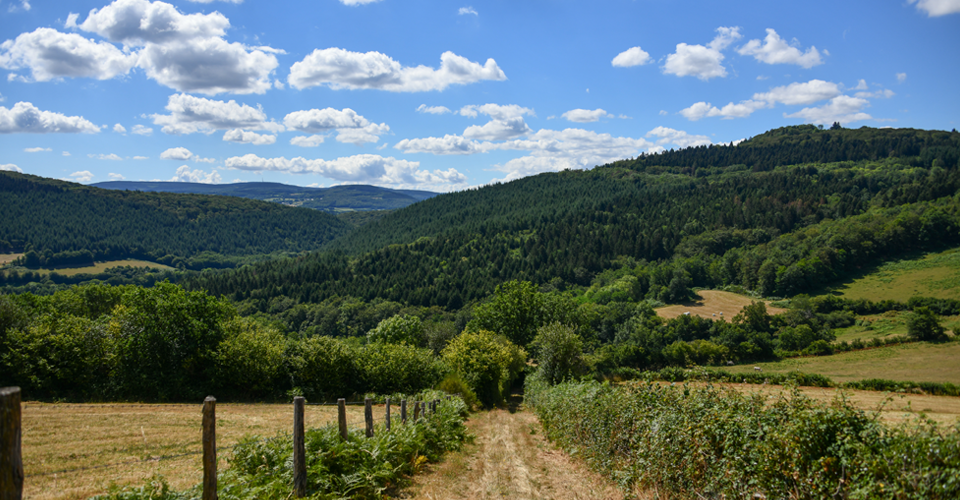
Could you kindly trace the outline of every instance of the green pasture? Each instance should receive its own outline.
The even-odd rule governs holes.
[[[867,299],[872,301],[893,300],[904,302],[914,296],[941,298],[960,299],[960,247],[941,252],[915,255],[905,259],[890,261],[866,270],[858,277],[833,287],[828,291],[853,299]]]

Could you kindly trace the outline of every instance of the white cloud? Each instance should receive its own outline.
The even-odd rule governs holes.
[[[224,36],[230,25],[229,20],[217,11],[211,14],[182,14],[172,5],[161,1],[153,2],[145,0],[117,0],[107,6],[90,11],[85,21],[79,25],[80,29],[97,34],[111,41],[133,46],[142,46],[148,43],[160,44],[177,41]]]
[[[223,139],[224,141],[256,145],[266,145],[273,144],[277,141],[275,135],[258,134],[254,132],[246,131],[239,129],[232,129],[225,132]]]
[[[601,109],[591,110],[581,109],[577,108],[566,112],[562,114],[563,118],[567,119],[568,121],[580,123],[589,123],[599,121],[601,118],[614,116]]]
[[[668,55],[663,69],[664,73],[680,76],[694,76],[705,81],[715,77],[724,77],[728,74],[721,63],[725,57],[720,52],[742,36],[739,32],[739,27],[721,27],[717,29],[718,34],[707,46],[697,45],[689,45],[685,43],[677,44],[675,53]]]
[[[0,164],[0,171],[12,171],[20,173],[23,173],[23,170],[16,165],[14,164]]]
[[[66,157],[70,157],[71,155],[72,154],[67,151],[63,151],[62,154],[62,156]]]
[[[145,160],[149,159],[149,157],[143,156],[135,156],[131,159],[139,161],[141,160]]]
[[[109,177],[111,181],[118,181],[125,180],[125,178],[122,174],[114,173],[108,173],[108,177]]]
[[[65,34],[49,28],[39,28],[32,32],[20,34],[16,39],[3,42],[0,46],[0,67],[11,70],[30,69],[32,81],[47,81],[67,77],[85,77],[104,80],[128,73],[137,61],[137,54],[127,54],[106,42],[97,42],[85,38],[77,34]]]
[[[500,105],[489,103],[482,105],[469,105],[462,107],[459,111],[459,115],[470,117],[476,117],[480,114],[484,114],[495,120],[506,120],[527,115],[532,116],[536,116],[533,109],[523,107],[514,104],[506,105]]]
[[[339,158],[334,160],[308,159],[301,157],[290,159],[284,157],[274,158],[262,158],[252,154],[228,158],[224,164],[229,168],[252,171],[274,171],[295,174],[315,174],[341,182],[352,183],[365,183],[404,188],[412,188],[442,190],[449,190],[465,186],[467,180],[466,176],[451,168],[445,171],[436,170],[432,172],[419,170],[419,162],[414,162],[376,155],[366,154]]]
[[[101,160],[118,161],[122,161],[123,158],[113,153],[108,154],[89,154],[87,155],[89,158]]]
[[[338,129],[338,134],[336,138],[337,142],[353,144],[360,146],[365,143],[375,142],[379,141],[379,136],[389,132],[390,127],[384,123],[378,124],[372,123],[362,128],[344,128]]]
[[[350,108],[339,110],[332,108],[321,109],[315,109],[293,112],[286,115],[284,119],[284,125],[289,129],[310,133],[326,132],[337,129],[356,128],[366,127],[370,122]]]
[[[887,89],[884,89],[873,92],[868,92],[864,91],[855,93],[855,97],[860,98],[890,98],[896,95],[892,90]]]
[[[743,118],[748,116],[757,110],[768,106],[764,101],[746,100],[737,104],[729,103],[722,108],[718,108],[706,102],[698,102],[691,106],[680,111],[680,114],[692,121],[696,121],[704,117],[714,117],[719,116],[724,119]]]
[[[836,122],[843,124],[852,122],[872,119],[872,115],[862,112],[863,108],[869,106],[869,101],[862,98],[841,95],[831,99],[829,103],[822,106],[806,108],[792,114],[784,114],[785,117],[802,118],[808,123],[821,124],[830,124]]]
[[[118,123],[114,125],[113,130],[115,132],[122,134],[126,134],[126,129],[120,124]]]
[[[172,114],[168,115],[151,115],[154,124],[161,125],[164,133],[178,135],[200,132],[209,134],[217,130],[225,130],[239,128],[249,130],[266,130],[272,132],[284,131],[284,127],[276,122],[268,121],[265,113],[259,108],[254,108],[245,104],[239,104],[232,100],[226,102],[196,97],[184,94],[174,94],[169,97],[166,109]]]
[[[960,0],[908,0],[911,4],[915,3],[918,10],[925,11],[929,17],[936,17],[956,13],[960,13]]]
[[[646,137],[654,136],[658,138],[656,144],[660,146],[664,146],[672,144],[682,148],[713,144],[708,137],[701,135],[691,135],[686,132],[666,127],[660,126],[647,133]]]
[[[896,76],[898,83],[903,83],[907,78],[907,74],[905,73],[897,73]]]
[[[858,85],[853,89],[856,90],[867,90],[868,86],[865,80],[861,78],[858,82]]]
[[[404,67],[386,55],[378,52],[359,53],[338,48],[316,49],[301,61],[294,63],[290,69],[289,84],[300,90],[324,84],[333,89],[376,89],[397,92],[417,92],[443,90],[453,84],[467,84],[485,80],[503,81],[507,77],[492,58],[482,65],[448,51],[441,54],[441,65],[438,70],[426,66]]]
[[[146,136],[150,136],[153,132],[152,128],[137,124],[132,128],[131,133],[138,135]]]
[[[458,13],[458,15],[471,15],[478,16],[478,12],[472,7],[470,6],[466,6],[468,7],[463,7],[459,8]]]
[[[765,93],[758,93],[754,94],[753,99],[759,101],[766,101],[772,103],[782,103],[788,105],[805,105],[835,97],[841,94],[839,86],[836,83],[816,79],[803,83],[795,83],[785,86],[776,87]]]
[[[174,177],[169,180],[173,182],[186,182],[210,184],[219,184],[221,181],[221,177],[215,169],[208,173],[198,169],[196,170],[191,170],[189,166],[183,165],[177,169]]]
[[[647,64],[651,61],[650,55],[638,46],[626,50],[617,55],[612,61],[611,64],[616,67],[630,67]]]
[[[0,105],[0,134],[5,133],[98,133],[101,129],[89,121],[80,116],[68,116],[58,113],[40,110],[28,102],[18,102],[10,110]]]
[[[32,147],[34,148],[26,148],[22,151],[29,153],[45,152],[49,152],[53,150],[50,148],[36,147]]]
[[[666,110],[660,110],[658,114],[661,116],[665,116],[669,114],[668,113]]]
[[[474,125],[469,127],[464,131],[463,136],[470,139],[483,140],[505,140],[521,136],[528,134],[531,130],[522,117],[519,116],[506,119],[494,119],[481,126]]]
[[[73,181],[79,183],[88,182],[93,179],[94,175],[89,171],[78,171],[73,173],[68,177],[71,177]]]
[[[348,6],[352,6],[363,5],[380,1],[381,0],[340,0],[341,3]]]
[[[742,55],[751,55],[757,60],[769,64],[795,64],[807,69],[823,63],[818,50],[812,46],[804,52],[781,39],[775,30],[767,28],[766,36],[762,43],[759,39],[751,40],[736,51]]]
[[[160,158],[163,159],[182,161],[188,160],[194,157],[193,153],[186,148],[182,147],[178,147],[172,148],[166,150],[160,154]]]
[[[290,140],[290,144],[301,147],[316,147],[324,142],[325,138],[323,135],[314,134],[316,135],[304,136],[298,136],[294,137]]]
[[[242,0],[188,0],[188,1],[196,3],[201,3],[205,4],[214,2],[215,1],[220,1],[228,3],[239,4],[240,4],[244,1]]]
[[[425,153],[437,155],[470,155],[485,152],[497,147],[491,143],[481,143],[477,141],[471,140],[458,135],[446,135],[441,138],[432,137],[412,139],[403,139],[393,147],[406,153]]]
[[[444,114],[453,112],[450,109],[443,106],[427,106],[426,104],[422,104],[415,110],[420,113],[439,114]]]

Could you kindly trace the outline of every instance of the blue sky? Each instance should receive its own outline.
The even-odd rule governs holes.
[[[549,1],[315,0],[92,1],[0,0],[0,168],[86,183],[114,180],[171,180],[226,183],[264,180],[316,187],[358,182],[394,188],[452,191],[561,169],[584,168],[663,149],[737,141],[779,126],[807,123],[951,130],[960,120],[960,0],[737,2],[658,0]]]

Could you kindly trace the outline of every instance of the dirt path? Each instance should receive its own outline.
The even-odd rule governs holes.
[[[450,499],[517,499],[600,500],[625,498],[623,492],[612,482],[592,472],[583,464],[557,449],[542,436],[542,429],[535,415],[529,409],[512,413],[505,409],[474,413],[467,422],[467,426],[476,439],[473,444],[468,444],[461,452],[451,454],[442,462],[414,477],[412,486],[404,490],[400,498],[429,500]]]

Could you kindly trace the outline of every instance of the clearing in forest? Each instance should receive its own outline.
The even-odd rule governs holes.
[[[702,290],[696,293],[701,297],[701,300],[663,307],[656,309],[658,316],[668,319],[677,317],[688,312],[692,315],[714,320],[730,320],[739,313],[742,308],[749,305],[757,300],[749,297],[729,292],[713,290]],[[768,314],[777,314],[787,311],[784,309],[771,307],[769,303],[765,301]]]
[[[860,275],[837,286],[832,287],[829,291],[851,299],[867,299],[872,301],[891,300],[906,302],[910,297],[919,296],[939,298],[960,299],[960,248],[955,248],[943,252],[912,256],[904,259],[886,262],[874,267],[867,268]]]
[[[10,263],[24,255],[21,253],[15,253],[13,254],[0,254],[0,266]]]

